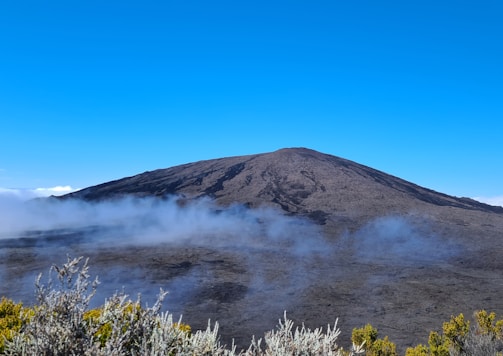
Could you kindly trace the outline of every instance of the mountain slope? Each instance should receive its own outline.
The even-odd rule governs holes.
[[[491,206],[466,198],[459,198],[436,192],[363,165],[344,159],[304,148],[288,148],[269,153],[225,158],[197,162],[144,173],[91,187],[65,196],[89,200],[101,200],[125,195],[152,196],[180,195],[189,199],[207,196],[215,199],[217,203],[224,205],[240,203],[253,207],[266,205],[278,207],[288,213],[305,215],[321,224],[387,215],[430,210],[434,207],[448,207],[481,212],[503,213],[503,208]]]

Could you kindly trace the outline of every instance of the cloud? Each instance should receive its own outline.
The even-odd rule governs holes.
[[[223,207],[208,199],[187,201],[175,196],[169,198],[131,197],[95,202],[70,199],[47,198],[27,200],[0,194],[0,260],[6,261],[0,267],[0,290],[10,297],[28,304],[33,302],[34,269],[16,265],[17,256],[29,255],[30,261],[22,264],[41,265],[49,261],[58,263],[65,254],[90,256],[97,263],[93,270],[103,282],[95,299],[99,303],[118,289],[130,293],[141,293],[144,301],[153,302],[159,286],[173,293],[168,308],[185,315],[193,308],[192,301],[200,301],[203,309],[213,310],[215,298],[231,299],[236,292],[240,296],[239,307],[247,316],[256,314],[257,300],[267,300],[268,316],[297,304],[301,291],[314,282],[312,267],[329,263],[330,246],[318,226],[304,219],[285,215],[282,211],[269,208],[250,208],[240,205]],[[168,254],[174,254],[187,264],[178,271],[168,263],[161,264],[162,268],[153,270],[149,265],[156,265],[155,256],[130,264],[128,254],[139,250],[139,256],[146,256],[144,251],[153,251],[158,249]],[[9,273],[10,266],[15,266],[16,274]],[[275,297],[281,289],[281,298]]]
[[[441,261],[455,255],[459,252],[459,247],[447,238],[441,238],[434,233],[432,229],[423,221],[415,221],[411,218],[400,216],[385,216],[373,220],[368,223],[349,237],[344,240],[353,248],[360,261],[365,261],[371,263],[377,263],[391,265],[400,265],[402,266],[419,263],[424,264]]]
[[[37,195],[42,196],[48,196],[53,195],[57,196],[70,193],[78,190],[80,189],[75,189],[68,185],[64,186],[57,186],[50,188],[36,188],[34,191]]]
[[[300,255],[325,251],[326,247],[321,242],[321,235],[314,225],[300,218],[289,217],[269,208],[248,209],[239,205],[222,208],[209,199],[201,199],[181,205],[176,196],[168,199],[127,197],[120,199],[97,202],[89,202],[71,199],[53,199],[49,198],[26,201],[16,190],[8,190],[6,195],[4,189],[4,194],[0,194],[0,237],[9,238],[28,235],[34,231],[46,231],[53,235],[55,230],[92,229],[92,238],[107,244],[125,243],[132,244],[180,243],[218,248],[269,248],[273,245],[281,249],[285,248],[292,254]],[[314,236],[315,240],[305,241],[304,236]]]
[[[15,198],[23,200],[27,200],[40,197],[47,197],[52,195],[57,196],[63,195],[69,193],[79,190],[72,187],[68,185],[64,186],[58,186],[47,188],[26,189],[0,188],[0,196],[7,197]]]
[[[495,206],[503,206],[503,195],[499,195],[501,196],[487,197],[474,197],[473,199],[483,203]]]

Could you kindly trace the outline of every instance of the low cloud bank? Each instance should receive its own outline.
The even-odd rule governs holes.
[[[385,216],[373,220],[369,222],[359,230],[343,239],[344,244],[355,251],[355,255],[361,262],[405,266],[409,265],[438,263],[458,254],[461,247],[446,237],[440,237],[434,233],[426,221],[418,221],[402,216]]]
[[[27,200],[39,197],[59,196],[80,190],[72,187],[68,185],[65,186],[58,186],[46,188],[24,189],[0,188],[0,199],[12,198],[22,200]]]
[[[195,320],[203,313],[218,313],[219,318],[230,317],[237,309],[253,321],[278,315],[284,310],[295,310],[302,306],[320,286],[325,293],[354,275],[353,267],[365,272],[355,277],[368,283],[394,283],[395,274],[391,274],[385,267],[410,266],[430,264],[443,260],[457,253],[457,247],[434,235],[425,224],[417,224],[405,217],[385,217],[371,221],[359,230],[329,241],[325,239],[318,226],[304,219],[285,215],[280,211],[267,208],[249,209],[240,205],[221,207],[208,199],[181,202],[177,197],[163,199],[130,197],[98,202],[88,202],[72,199],[47,198],[24,201],[19,198],[3,196],[0,200],[0,293],[28,304],[32,302],[35,273],[48,263],[58,263],[68,253],[91,251],[92,275],[97,274],[103,282],[95,299],[98,304],[115,291],[123,288],[127,294],[141,293],[147,302],[152,302],[160,286],[172,293],[167,308]],[[30,248],[18,248],[17,242],[27,240]],[[379,269],[362,267],[357,264],[379,265]],[[182,256],[171,263],[171,256]],[[163,251],[158,255],[150,253],[156,250]],[[82,231],[75,235],[70,231]],[[165,243],[164,250],[158,247]],[[141,248],[130,248],[131,244]]]
[[[0,270],[1,292],[29,303],[32,293],[34,277],[32,266],[22,273],[25,264],[36,264],[34,260],[27,261],[20,258],[34,257],[44,263],[58,263],[65,254],[90,250],[100,267],[96,273],[104,283],[100,287],[99,302],[123,286],[128,293],[141,292],[150,302],[160,286],[174,292],[169,308],[183,313],[187,303],[194,299],[213,305],[212,298],[242,293],[242,307],[252,313],[256,307],[255,298],[273,301],[279,287],[285,293],[280,300],[267,302],[273,316],[296,301],[298,295],[312,280],[307,277],[314,262],[318,266],[328,257],[330,248],[318,226],[304,219],[284,215],[279,211],[268,208],[250,209],[240,205],[221,207],[211,200],[203,199],[181,203],[177,196],[165,199],[131,197],[98,202],[86,202],[81,200],[48,198],[29,200],[3,196],[0,200],[0,257],[4,258],[4,270]],[[172,253],[186,254],[180,266],[180,274],[173,277],[155,277],[177,269],[164,263],[161,267],[140,266],[144,261],[139,260],[132,265],[125,264],[120,254],[136,250],[128,247],[139,246],[138,251],[147,251],[161,246]],[[221,270],[220,263],[230,265],[229,269]],[[11,275],[8,271],[14,269],[18,275]],[[202,253],[205,257],[190,257]],[[209,254],[200,250],[215,251]],[[194,252],[186,252],[195,246]],[[101,258],[111,261],[99,262]],[[123,250],[118,249],[122,246],[128,246]],[[143,254],[143,258],[152,259]]]
[[[503,195],[499,195],[501,196],[487,197],[474,197],[473,199],[483,203],[495,206],[502,206],[503,208]]]
[[[237,205],[224,208],[216,206],[214,202],[208,199],[201,199],[180,205],[176,197],[166,199],[129,197],[99,202],[86,202],[81,200],[48,198],[25,201],[20,196],[0,194],[0,239],[32,236],[34,231],[51,233],[63,230],[74,230],[98,227],[92,231],[93,242],[137,244],[180,243],[215,247],[241,247],[256,248],[280,246],[290,253],[297,254],[326,250],[317,226],[303,219],[285,216],[279,212],[268,208],[250,209]]]
[[[326,255],[335,250],[351,251],[362,260],[392,260],[399,264],[413,260],[431,261],[445,258],[445,251],[455,251],[454,246],[435,235],[425,222],[415,223],[404,217],[391,216],[379,218],[369,222],[359,230],[338,239],[335,245],[326,241],[318,226],[305,219],[284,215],[280,211],[269,208],[250,209],[240,205],[225,207],[218,206],[211,199],[200,199],[183,203],[176,197],[162,199],[146,197],[142,198],[130,197],[97,202],[90,202],[73,199],[42,198],[25,201],[20,197],[0,194],[0,240],[14,240],[21,237],[34,239],[40,237],[39,247],[46,237],[61,236],[60,242],[90,242],[97,248],[102,246],[171,244],[181,246],[199,246],[218,249],[224,248],[257,251],[261,250],[274,251],[299,256]],[[76,235],[79,241],[70,241]]]

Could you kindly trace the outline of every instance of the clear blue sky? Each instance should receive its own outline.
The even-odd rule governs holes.
[[[66,185],[81,188],[149,170],[206,159],[266,152],[285,147],[307,147],[361,163],[436,190],[459,196],[503,196],[503,1],[190,1],[24,1],[1,1],[0,6],[0,188],[33,188]]]

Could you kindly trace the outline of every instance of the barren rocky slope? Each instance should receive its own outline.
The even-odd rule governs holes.
[[[301,148],[292,148],[269,153],[204,161],[149,172],[88,188],[61,198],[100,201],[126,196],[180,196],[179,205],[200,197],[212,197],[223,209],[237,202],[251,209],[264,206],[273,207],[287,216],[307,218],[314,223],[313,230],[287,230],[292,239],[270,239],[260,245],[227,244],[211,243],[200,245],[169,244],[122,246],[96,246],[91,238],[92,230],[59,236],[55,233],[42,234],[45,244],[33,237],[1,243],[2,294],[21,293],[20,281],[41,271],[55,253],[83,254],[91,257],[91,265],[104,282],[100,287],[107,293],[124,285],[129,293],[139,291],[150,298],[160,286],[171,291],[167,301],[168,310],[185,315],[183,319],[195,328],[205,328],[208,318],[219,321],[224,342],[235,340],[239,346],[246,346],[252,334],[259,335],[273,327],[285,308],[290,317],[311,327],[324,326],[338,318],[342,329],[341,342],[347,345],[352,328],[369,322],[397,343],[402,352],[406,346],[426,341],[429,330],[441,328],[441,323],[454,314],[462,312],[469,315],[477,309],[485,308],[503,315],[503,258],[503,208],[486,205],[470,199],[448,196],[344,159]],[[314,233],[319,228],[321,235]]]
[[[92,200],[102,200],[124,195],[151,196],[182,195],[189,199],[205,196],[213,198],[222,205],[228,205],[236,202],[251,207],[267,205],[278,207],[288,213],[305,215],[322,225],[327,224],[333,227],[359,225],[370,218],[386,215],[429,211],[438,207],[445,208],[456,208],[462,211],[489,212],[503,214],[503,207],[494,207],[466,198],[458,198],[430,190],[385,173],[351,161],[304,148],[289,148],[269,153],[209,160],[144,173],[95,186],[68,195],[65,197]]]

